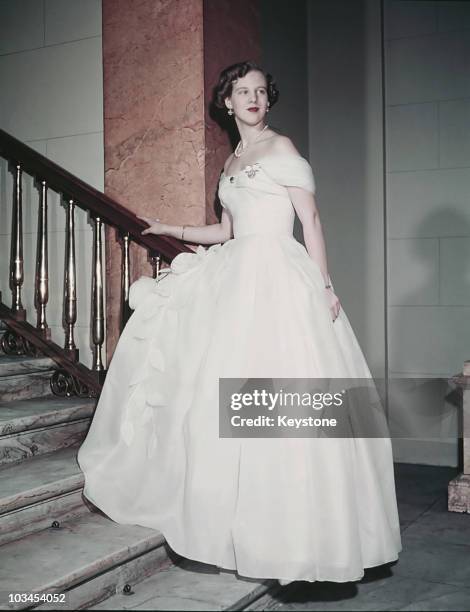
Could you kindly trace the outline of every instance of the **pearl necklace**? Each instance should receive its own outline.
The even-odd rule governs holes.
[[[260,131],[256,138],[245,146],[242,145],[242,140],[240,140],[234,152],[235,157],[239,158],[243,154],[250,144],[252,144],[257,141],[263,132],[268,128],[268,124],[266,124],[264,128]]]

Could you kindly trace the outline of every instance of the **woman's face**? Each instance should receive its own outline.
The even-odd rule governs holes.
[[[239,78],[233,83],[231,96],[225,99],[227,107],[233,109],[235,117],[249,124],[254,125],[264,118],[268,104],[267,85],[265,76],[260,71],[252,70],[243,77]]]

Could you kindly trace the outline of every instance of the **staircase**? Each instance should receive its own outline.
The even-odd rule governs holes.
[[[101,355],[106,321],[104,309],[102,225],[114,229],[120,237],[122,252],[120,329],[129,317],[130,242],[147,251],[157,278],[162,260],[168,264],[179,252],[194,250],[171,237],[142,235],[145,224],[119,203],[94,188],[0,129],[0,157],[7,160],[13,176],[13,197],[0,203],[7,208],[12,203],[11,218],[9,281],[12,296],[0,295],[0,481],[0,609],[122,609],[137,608],[149,610],[255,610],[276,604],[275,595],[283,590],[276,580],[259,581],[239,578],[236,573],[182,558],[170,549],[161,532],[139,526],[115,524],[82,496],[84,480],[76,459],[78,450],[86,435],[106,372]],[[77,313],[75,206],[89,213],[94,230],[90,329],[92,342],[93,365],[90,369],[80,361],[74,338]],[[63,304],[64,342],[62,347],[52,340],[45,313],[49,297],[48,276],[48,188],[61,194],[66,210]],[[27,312],[22,303],[22,290],[24,281],[22,172],[35,178],[38,187],[39,209],[36,256],[35,299],[36,313]]]
[[[181,558],[169,548],[160,532],[142,527],[116,524],[96,509],[82,496],[83,478],[75,457],[91,420],[96,400],[85,398],[63,398],[52,395],[49,380],[56,366],[49,357],[0,354],[0,609],[126,609],[139,606],[147,610],[228,610],[263,609],[281,589],[276,581],[258,581],[240,578],[234,573]],[[49,602],[9,601],[8,593],[49,594]],[[52,603],[52,595],[65,598],[64,603]],[[0,336],[6,332],[3,321],[0,325]]]

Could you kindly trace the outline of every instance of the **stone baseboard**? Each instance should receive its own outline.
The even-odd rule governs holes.
[[[448,486],[448,510],[455,512],[465,512],[470,513],[470,474],[464,474],[462,473],[450,482]]]

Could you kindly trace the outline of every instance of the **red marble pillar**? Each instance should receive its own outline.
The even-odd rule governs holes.
[[[227,132],[209,116],[209,106],[213,88],[216,84],[221,70],[231,64],[246,60],[260,61],[261,53],[260,17],[259,4],[256,0],[204,0],[203,22],[204,57],[205,142],[206,223],[210,223],[218,221],[217,201],[215,207],[217,185],[224,162],[233,149]],[[238,142],[238,132],[233,119],[227,120],[231,138]]]
[[[159,218],[168,223],[200,225],[217,221],[214,206],[217,184],[222,165],[231,150],[229,137],[209,115],[208,104],[220,70],[229,64],[245,59],[259,60],[259,20],[256,0],[168,0],[103,0],[104,141],[105,159],[105,192],[135,213]],[[113,228],[106,229],[106,270],[107,358],[111,358],[119,334],[121,253]],[[132,280],[143,274],[152,274],[145,251],[133,245],[131,267]]]

